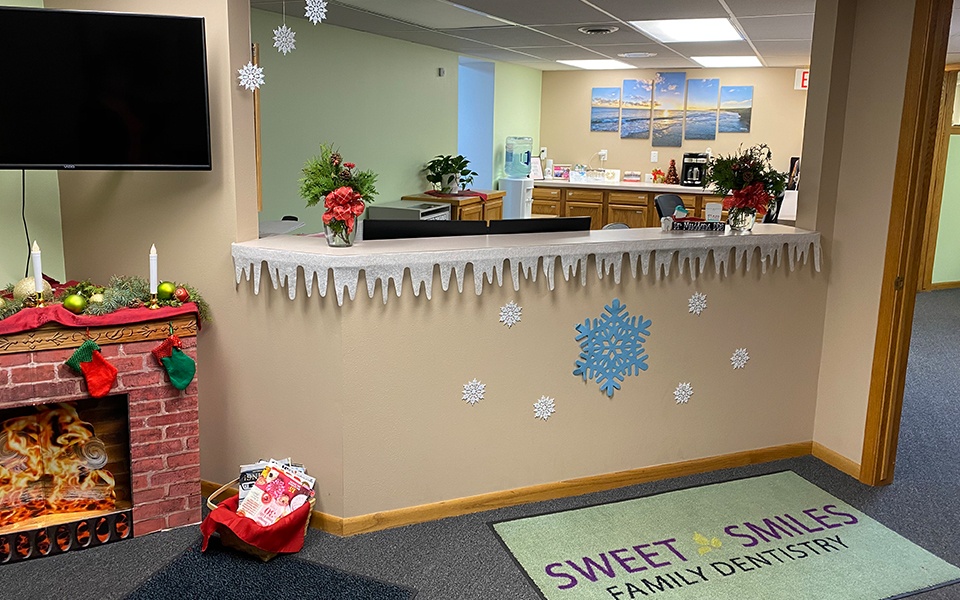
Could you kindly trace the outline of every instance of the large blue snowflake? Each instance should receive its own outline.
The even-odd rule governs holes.
[[[572,374],[581,376],[583,380],[594,379],[600,384],[600,389],[611,398],[626,375],[638,374],[648,368],[646,361],[648,357],[643,346],[650,333],[651,320],[643,320],[643,315],[630,317],[626,308],[618,299],[614,299],[610,305],[605,306],[605,313],[594,319],[587,318],[584,322],[576,326],[577,334],[576,339],[580,344],[581,351]]]

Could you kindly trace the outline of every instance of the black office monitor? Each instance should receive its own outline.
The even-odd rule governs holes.
[[[590,230],[591,218],[587,216],[577,217],[537,218],[525,219],[493,220],[489,222],[488,233],[493,234],[524,233],[567,232],[586,231]]]
[[[476,235],[484,235],[488,232],[486,223],[481,221],[439,220],[403,220],[381,219],[364,219],[363,224],[363,240],[372,240],[453,236]]]

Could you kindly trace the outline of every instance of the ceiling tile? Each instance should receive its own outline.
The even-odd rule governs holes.
[[[717,0],[646,0],[642,1],[632,0],[590,0],[594,5],[624,21],[664,19],[693,18],[711,18],[728,16],[721,3]]]
[[[472,56],[506,62],[513,62],[526,61],[537,62],[541,60],[537,57],[526,54],[522,51],[512,51],[507,49],[491,48],[485,49],[474,49],[463,53]]]
[[[616,21],[609,21],[584,24],[538,26],[538,30],[579,45],[588,46],[599,44],[652,43],[652,41],[633,28]],[[617,31],[607,34],[585,34],[579,31],[579,27],[595,27],[598,26],[611,26],[618,27]]]
[[[503,47],[538,46],[560,45],[562,42],[532,29],[515,26],[501,26],[497,27],[457,29],[441,30],[447,33],[463,38]]]
[[[667,44],[666,46],[685,56],[728,56],[755,55],[754,51],[746,41],[721,41],[717,42],[695,42],[675,43]]]
[[[476,49],[483,49],[490,48],[490,45],[483,44],[470,40],[459,39],[448,35],[425,29],[421,29],[413,31],[400,31],[392,32],[383,35],[393,38],[428,46],[459,52]]]
[[[635,67],[643,69],[669,69],[692,68],[700,68],[700,65],[684,57],[670,53],[664,54],[654,58],[640,59],[617,58],[620,60]]]
[[[794,56],[781,56],[763,57],[767,67],[791,67],[802,68],[809,67],[810,64],[809,55],[798,55]]]
[[[616,60],[621,60],[614,55],[596,52],[589,49],[572,46],[565,46],[561,47],[514,48],[512,49],[536,56],[546,61],[567,60],[593,60],[609,58]]]
[[[812,38],[814,17],[810,15],[796,15],[792,16],[760,17],[747,17],[738,19],[741,25],[748,36],[754,42],[766,40],[803,40]]]
[[[607,20],[608,16],[584,3],[579,0],[553,0],[541,2],[537,2],[526,0],[456,0],[456,4],[523,25],[565,24],[574,23],[588,23]]]
[[[349,5],[360,9],[412,23],[435,29],[495,26],[503,23],[472,11],[465,10],[451,3],[438,0],[404,0],[400,2],[384,2],[380,0],[336,0],[340,4]]]
[[[811,50],[811,40],[789,40],[785,41],[759,41],[754,43],[759,53],[764,56],[786,56],[791,55],[795,56],[804,55],[809,57]]]
[[[758,16],[800,14],[814,14],[816,0],[725,0],[727,5],[737,18],[747,16]]]

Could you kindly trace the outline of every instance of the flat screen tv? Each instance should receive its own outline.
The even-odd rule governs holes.
[[[207,170],[211,168],[210,129],[203,18],[172,16],[0,7],[0,56],[4,56],[0,84],[0,169],[178,170]]]

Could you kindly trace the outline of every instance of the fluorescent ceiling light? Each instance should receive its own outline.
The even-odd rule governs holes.
[[[645,34],[663,43],[684,42],[727,41],[744,39],[727,18],[704,18],[702,19],[680,19],[637,21],[631,21],[630,24]]]
[[[763,65],[756,56],[750,55],[748,56],[711,56],[697,57],[693,56],[689,57],[704,67],[714,68],[733,67],[760,67]]]
[[[592,70],[636,69],[636,67],[620,61],[607,59],[600,59],[598,60],[559,60],[556,62],[583,69]]]

